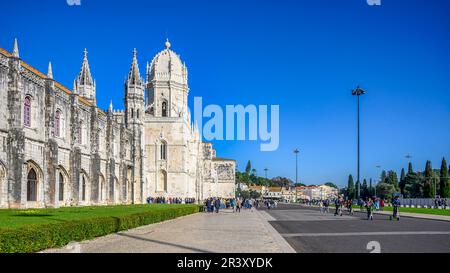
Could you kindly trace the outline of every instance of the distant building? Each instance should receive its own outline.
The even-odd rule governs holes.
[[[263,198],[270,199],[274,199],[281,200],[283,195],[282,196],[283,188],[281,187],[268,187],[264,193],[263,194]]]
[[[318,186],[307,186],[297,187],[297,198],[300,199],[314,200],[327,199],[333,199],[337,197],[338,195],[338,189],[325,185],[322,185]]]

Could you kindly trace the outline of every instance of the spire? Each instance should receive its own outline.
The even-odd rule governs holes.
[[[86,49],[84,51],[83,63],[82,64],[81,70],[79,74],[76,79],[76,92],[81,96],[89,100],[95,105],[96,103],[96,86],[95,82],[92,77],[88,60],[87,53],[88,53]]]
[[[75,95],[77,92],[76,80],[74,80],[73,85],[73,90],[72,90]]]
[[[87,49],[84,49],[84,56],[81,70],[77,80],[78,80],[78,85],[89,85],[93,86],[94,84],[90,70],[90,69],[87,56]]]
[[[147,84],[149,82],[150,72],[150,66],[148,61],[147,60],[146,69],[146,80]]]
[[[13,52],[13,56],[17,58],[20,58],[19,54],[18,43],[17,38],[15,38],[14,43]]]
[[[112,112],[113,110],[113,104],[111,99],[109,107],[109,112]]]
[[[47,78],[52,79],[53,79],[52,65],[51,62],[49,62],[48,67]]]
[[[130,84],[134,85],[134,84],[138,85],[142,85],[143,83],[140,73],[137,58],[137,52],[135,48],[133,51],[133,58],[130,70],[128,77],[128,84]]]
[[[171,44],[168,38],[167,37],[165,44],[166,49],[170,49],[171,48]]]

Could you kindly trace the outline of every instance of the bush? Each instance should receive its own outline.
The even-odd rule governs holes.
[[[159,222],[199,212],[204,208],[201,206],[187,206],[185,207],[174,207],[161,210],[138,213],[114,217],[102,217],[71,221],[56,224],[36,225],[31,225],[16,229],[0,229],[0,253],[31,253],[50,248],[62,247],[73,241],[80,241],[87,240],[113,233]]]

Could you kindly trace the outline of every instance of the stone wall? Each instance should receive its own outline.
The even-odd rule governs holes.
[[[206,198],[216,196],[228,198],[234,196],[234,179],[235,161],[217,158],[212,144],[201,141],[197,127],[193,125],[187,107],[189,89],[187,83],[187,69],[176,54],[168,48],[155,57],[154,62],[147,70],[148,106],[144,101],[145,87],[140,77],[135,54],[129,77],[125,84],[125,110],[113,110],[112,104],[107,112],[97,108],[95,96],[84,97],[79,94],[89,89],[94,96],[96,89],[91,77],[86,52],[83,60],[82,71],[89,73],[87,82],[80,72],[71,91],[53,79],[51,65],[47,76],[7,51],[0,48],[0,208],[30,208],[145,203],[148,197],[170,197],[193,198],[200,202]],[[31,124],[25,124],[25,101],[28,97],[31,102]],[[168,117],[162,117],[162,101],[168,102]],[[166,149],[164,159],[161,154],[162,144]],[[36,182],[31,176],[36,172]],[[161,69],[155,72],[150,69]]]
[[[60,206],[129,203],[135,201],[142,202],[142,198],[135,199],[126,184],[126,168],[134,165],[131,156],[125,157],[126,153],[130,154],[134,132],[123,125],[123,115],[104,112],[88,101],[38,71],[1,48],[0,53],[0,204],[0,208],[58,207]],[[37,171],[36,201],[28,201],[28,173],[32,169]],[[31,98],[31,126],[24,126],[24,102],[26,97]],[[56,110],[60,112],[59,135],[54,134]],[[86,180],[85,193],[85,201],[81,200],[82,194],[82,180],[83,174]],[[63,178],[62,200],[60,200],[60,173]],[[142,184],[130,188],[141,193]],[[116,187],[105,181],[112,181],[124,187]],[[143,179],[133,177],[132,181],[140,181]],[[135,175],[141,175],[140,171],[131,173]]]

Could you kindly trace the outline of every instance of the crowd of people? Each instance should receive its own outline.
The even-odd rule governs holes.
[[[385,200],[383,199],[373,197],[373,198],[360,199],[356,201],[352,199],[344,199],[343,196],[332,200],[328,199],[320,200],[305,201],[304,204],[313,206],[314,205],[319,206],[320,212],[323,213],[330,213],[330,205],[334,205],[335,210],[334,211],[334,216],[342,216],[345,208],[349,215],[354,215],[354,206],[358,205],[361,212],[367,212],[367,220],[373,220],[373,211],[382,211],[385,205]],[[398,196],[397,196],[390,200],[390,204],[393,208],[393,214],[390,219],[395,219],[399,220],[399,209],[401,206],[400,200]]]
[[[196,199],[194,198],[187,198],[171,197],[165,198],[167,197],[148,197],[147,199],[147,203],[150,204],[194,204],[196,203]]]
[[[254,199],[236,198],[227,199],[219,198],[209,198],[204,201],[204,211],[210,213],[214,212],[218,214],[221,209],[231,209],[235,213],[240,213],[241,209],[245,209],[253,211],[253,208],[258,208],[260,205],[260,201]]]
[[[448,205],[447,203],[447,199],[445,198],[436,198],[434,202],[435,202],[435,204],[434,208],[438,209],[442,209],[446,210]]]

